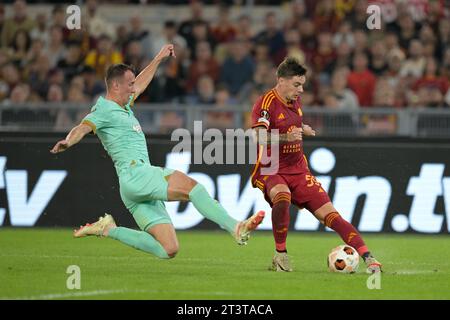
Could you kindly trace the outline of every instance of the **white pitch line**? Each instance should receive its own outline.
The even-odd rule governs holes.
[[[224,292],[217,291],[215,292],[207,292],[203,291],[199,292],[195,291],[174,291],[152,290],[131,290],[123,289],[121,290],[101,290],[81,292],[57,293],[48,294],[31,296],[19,297],[0,297],[0,300],[46,300],[70,298],[88,297],[111,294],[147,293],[150,294],[185,294],[210,297],[213,296],[226,296],[230,297],[237,296],[245,296],[253,298],[259,297],[260,298],[277,298],[277,297],[271,294],[260,294]],[[278,298],[291,299],[299,298],[298,296],[288,295],[283,295]]]
[[[437,273],[440,271],[428,270],[397,270],[393,271],[389,274],[397,275],[395,274],[402,275],[409,275],[424,274],[428,274]]]
[[[0,297],[0,300],[48,300],[55,299],[70,298],[83,297],[110,294],[124,293],[128,291],[122,290],[98,290],[94,291],[79,292],[61,293],[57,293],[40,295],[21,297]]]

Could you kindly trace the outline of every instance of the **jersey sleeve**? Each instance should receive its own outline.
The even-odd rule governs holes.
[[[272,100],[271,98],[266,95],[264,95],[257,100],[253,107],[252,114],[252,128],[259,127],[264,127],[267,129],[269,128],[271,119],[270,111],[270,107]]]
[[[106,126],[107,121],[102,113],[93,107],[90,113],[84,117],[81,123],[90,126],[94,133],[99,130]]]

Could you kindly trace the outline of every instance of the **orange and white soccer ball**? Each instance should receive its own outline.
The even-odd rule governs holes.
[[[340,245],[332,250],[328,257],[327,263],[330,272],[350,273],[354,273],[357,271],[359,263],[359,255],[357,251],[352,247],[348,245]]]

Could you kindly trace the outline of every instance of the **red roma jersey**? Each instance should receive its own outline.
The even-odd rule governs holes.
[[[278,129],[280,134],[286,134],[296,127],[302,128],[302,111],[299,97],[296,101],[289,104],[281,98],[274,88],[260,97],[253,106],[252,115],[252,128],[261,126],[267,128],[269,136],[272,130]],[[258,145],[258,158],[253,171],[251,179],[261,176],[261,168],[274,166],[273,160],[278,162],[278,171],[271,174],[297,174],[304,173],[309,171],[307,163],[303,153],[303,141],[282,142],[277,146],[268,146]],[[279,159],[270,159],[271,152],[271,148],[278,147],[279,153]],[[266,153],[262,148],[267,148]]]

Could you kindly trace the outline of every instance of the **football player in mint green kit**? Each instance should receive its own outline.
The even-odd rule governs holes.
[[[82,122],[71,130],[65,139],[56,143],[51,152],[56,153],[62,152],[77,143],[87,134],[93,131],[99,138],[113,161],[119,180],[121,197],[127,209],[131,212],[141,231],[117,226],[111,215],[107,214],[92,224],[87,224],[74,232],[75,238],[93,235],[110,237],[135,248],[155,255],[160,258],[171,258],[175,256],[179,247],[174,227],[164,205],[164,201],[191,201],[195,207],[203,216],[216,223],[233,235],[238,244],[246,244],[250,234],[263,220],[265,212],[261,211],[244,221],[240,222],[232,218],[218,202],[211,197],[203,186],[180,171],[152,166],[149,160],[145,136],[132,110],[136,98],[146,89],[153,77],[160,62],[169,57],[175,58],[173,44],[166,44],[145,69],[136,77],[131,67],[123,64],[109,66],[105,79],[107,92],[105,97],[100,97]]]

